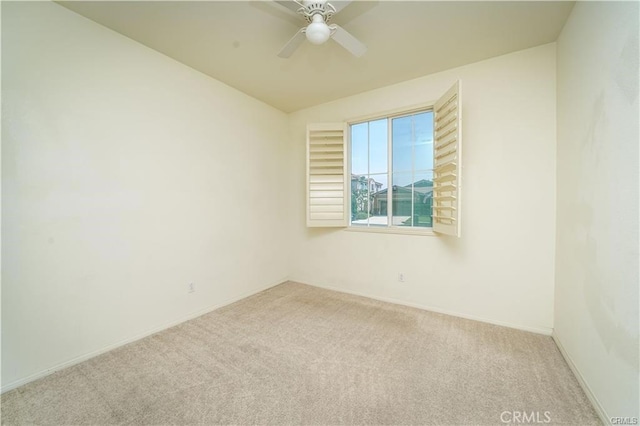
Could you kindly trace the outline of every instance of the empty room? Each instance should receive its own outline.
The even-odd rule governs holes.
[[[263,1],[1,1],[1,244],[1,422],[6,425],[221,424],[499,425],[504,424],[637,425],[640,417],[639,264],[639,3],[635,1]]]

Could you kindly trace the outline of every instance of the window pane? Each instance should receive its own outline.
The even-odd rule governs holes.
[[[395,172],[393,175],[393,180],[392,184],[395,186],[406,186],[410,185],[413,181],[413,179],[412,172]]]
[[[433,172],[417,173],[413,185],[414,196],[413,211],[413,227],[432,227],[433,176]]]
[[[399,172],[393,174],[392,198],[393,210],[392,224],[395,226],[408,226],[431,227],[433,183],[433,172],[425,172],[416,174]]]
[[[369,164],[369,173],[387,173],[388,163],[388,146],[387,119],[381,119],[369,123],[369,147],[370,151]]]
[[[368,224],[369,198],[369,189],[367,183],[367,176],[352,174],[351,181],[351,224],[365,225]]]
[[[357,225],[387,225],[387,174],[377,174],[369,177],[352,175],[351,186],[351,223]]]
[[[412,188],[412,172],[401,172],[399,173],[393,172],[392,189],[392,225],[397,226],[412,226],[413,197]]]
[[[371,175],[370,189],[372,189],[371,196],[371,206],[369,222],[369,226],[381,225],[386,226],[388,223],[388,214],[387,212],[388,196],[387,173],[383,174]]]
[[[368,123],[362,123],[351,126],[351,173],[358,175],[366,175],[368,172]]]
[[[412,120],[411,116],[406,116],[392,119],[392,139],[393,171],[395,172],[406,171],[412,171]]]
[[[433,112],[427,112],[414,115],[415,148],[414,149],[414,170],[429,170],[433,169]]]

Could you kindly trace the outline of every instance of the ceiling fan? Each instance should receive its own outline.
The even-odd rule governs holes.
[[[336,24],[330,24],[332,17],[349,4],[352,1],[342,1],[336,2],[335,6],[325,0],[289,0],[275,2],[299,14],[308,22],[307,26],[301,28],[285,45],[278,54],[279,58],[289,58],[293,53],[302,43],[306,39],[313,44],[319,45],[324,43],[331,38],[355,56],[358,57],[363,56],[367,49],[365,45],[343,28]]]

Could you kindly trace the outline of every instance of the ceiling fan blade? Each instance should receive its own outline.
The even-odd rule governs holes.
[[[277,0],[274,2],[285,7],[297,13],[300,8],[304,7],[301,3],[295,0]]]
[[[278,54],[278,56],[282,58],[286,58],[290,57],[293,53],[304,41],[306,37],[304,33],[305,27],[303,27],[288,41]]]
[[[333,33],[332,38],[339,44],[355,56],[360,58],[367,51],[367,47],[347,31],[339,25],[334,24],[329,27],[335,28]]]
[[[341,0],[337,1],[329,1],[329,2],[335,9],[336,13],[340,12],[343,9],[351,3],[352,3],[352,0]]]

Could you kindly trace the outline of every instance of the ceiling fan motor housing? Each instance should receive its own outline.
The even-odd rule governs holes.
[[[299,9],[299,13],[302,14],[309,23],[313,23],[313,15],[322,15],[324,22],[328,23],[332,17],[336,10],[331,4],[324,1],[319,1],[305,1],[302,3],[304,7]]]

